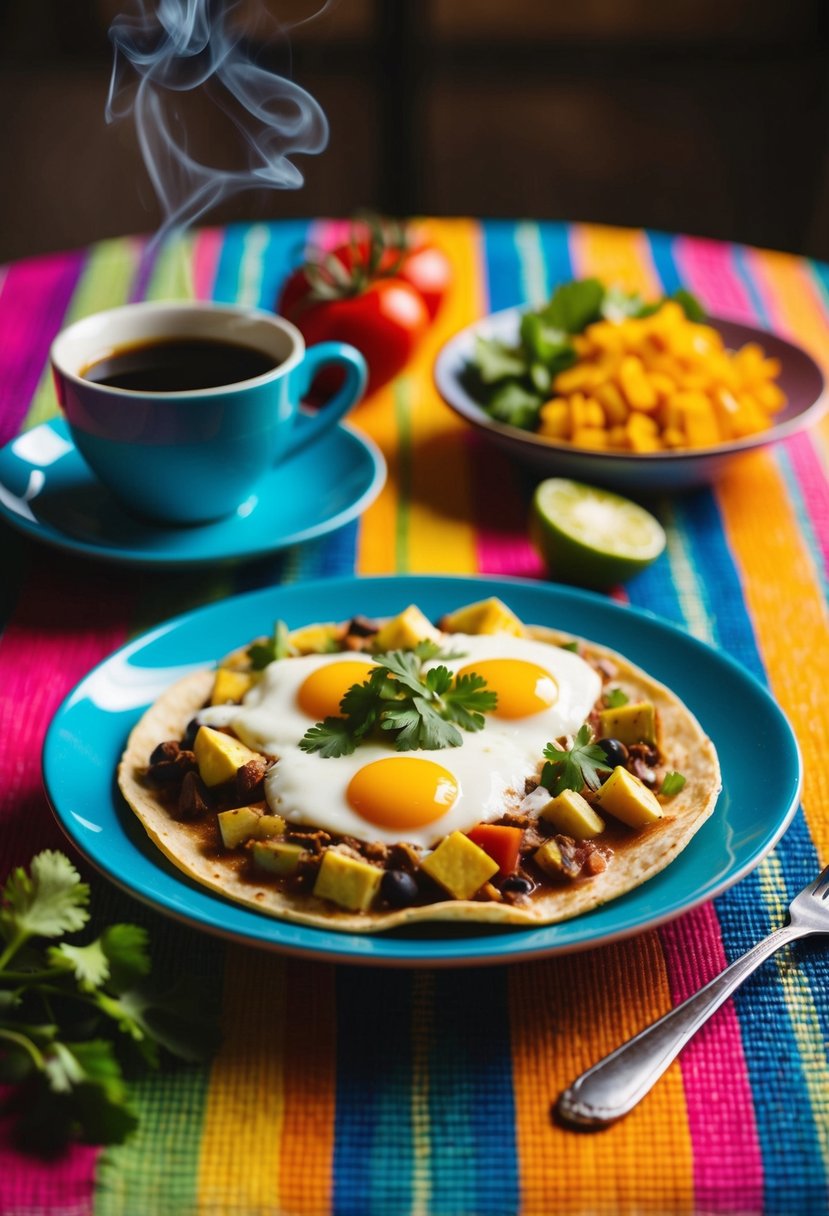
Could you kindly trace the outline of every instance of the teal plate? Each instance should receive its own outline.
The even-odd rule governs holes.
[[[331,429],[314,444],[264,476],[248,499],[228,518],[197,526],[167,526],[143,520],[127,511],[94,476],[73,445],[64,419],[58,418],[23,433],[0,450],[0,517],[34,539],[83,555],[121,564],[179,566],[251,559],[327,534],[358,517],[378,495],[387,476],[383,457],[373,443],[342,424]]]
[[[47,794],[63,830],[88,860],[127,892],[179,920],[236,941],[320,960],[394,966],[482,965],[530,960],[604,944],[650,929],[717,895],[749,872],[776,843],[796,810],[801,782],[800,752],[787,720],[767,691],[734,661],[656,617],[590,594],[552,585],[502,578],[408,577],[350,578],[272,588],[228,599],[181,616],[130,642],[93,670],[61,705],[50,727],[42,756]],[[113,776],[128,734],[144,710],[174,681],[270,629],[278,617],[293,627],[318,619],[346,619],[361,612],[386,617],[415,602],[433,619],[458,606],[491,595],[501,596],[523,620],[569,631],[616,649],[673,689],[694,712],[718,749],[725,784],[714,813],[674,863],[631,893],[570,921],[534,929],[432,925],[373,935],[347,934],[289,924],[223,899],[187,879],[156,850],[118,793]]]

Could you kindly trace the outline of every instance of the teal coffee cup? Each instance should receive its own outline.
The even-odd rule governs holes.
[[[205,523],[231,514],[251,498],[259,480],[278,464],[319,439],[360,400],[366,385],[366,365],[360,352],[345,343],[327,342],[306,349],[302,335],[290,322],[267,312],[239,306],[189,302],[149,302],[128,305],[84,318],[61,332],[53,343],[50,356],[58,398],[76,447],[95,474],[124,505],[141,516],[173,525]],[[341,370],[342,384],[328,402],[314,414],[301,406],[316,373],[332,366]]]

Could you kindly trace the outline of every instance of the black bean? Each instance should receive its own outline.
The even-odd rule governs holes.
[[[504,892],[525,895],[530,893],[535,888],[533,883],[529,878],[517,874],[506,877],[500,885],[500,889]]]
[[[186,728],[182,740],[182,747],[188,750],[192,750],[200,725],[196,717],[191,719]]]
[[[401,908],[411,905],[418,897],[419,891],[417,882],[412,875],[401,870],[389,870],[384,873],[381,883],[380,893],[383,900],[392,906]]]
[[[609,767],[614,768],[618,766],[624,766],[628,758],[628,751],[625,745],[617,739],[611,738],[598,739],[598,746],[605,754],[607,758]]]

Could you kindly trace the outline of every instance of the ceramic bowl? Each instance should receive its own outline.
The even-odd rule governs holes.
[[[434,374],[438,391],[451,409],[509,455],[543,476],[562,476],[638,495],[688,489],[714,481],[729,463],[742,454],[778,441],[815,422],[828,404],[821,369],[804,350],[773,333],[724,318],[709,317],[706,322],[720,332],[728,349],[736,349],[750,342],[759,342],[767,356],[779,359],[782,370],[778,381],[788,400],[772,427],[760,433],[707,448],[653,453],[598,452],[543,437],[494,420],[463,386],[463,370],[474,354],[476,336],[495,337],[510,343],[517,342],[522,309],[514,308],[495,313],[463,329],[444,345],[435,363]]]

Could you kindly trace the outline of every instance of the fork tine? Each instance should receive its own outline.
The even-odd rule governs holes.
[[[812,885],[807,890],[812,897],[824,900],[829,896],[829,866],[828,864]]]

